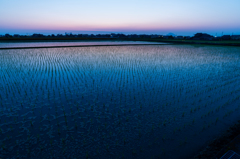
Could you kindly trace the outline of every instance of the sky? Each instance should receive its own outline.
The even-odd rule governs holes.
[[[100,33],[113,33],[136,34],[159,34],[164,35],[169,33],[173,33],[177,35],[192,35],[198,32],[208,33],[215,36],[224,35],[240,34],[240,0],[156,0],[0,0],[0,34],[30,34],[34,33],[53,34],[69,32],[76,33],[91,33],[95,34]]]

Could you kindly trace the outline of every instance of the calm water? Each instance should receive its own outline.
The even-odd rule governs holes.
[[[134,44],[165,44],[167,43],[155,42],[150,42],[128,41],[98,41],[92,42],[82,41],[80,42],[18,42],[14,43],[0,42],[0,48],[18,47],[35,47],[52,46],[72,46],[81,45],[85,46],[90,45],[113,45]]]
[[[0,50],[0,158],[103,158],[188,158],[193,156],[211,140],[221,134],[239,118],[240,98],[240,48],[230,47],[217,47],[207,46],[203,47],[184,45],[171,46],[166,44],[159,46],[124,46],[102,47],[72,48],[13,50]]]

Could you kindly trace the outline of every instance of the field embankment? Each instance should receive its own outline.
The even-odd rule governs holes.
[[[196,159],[200,159],[204,158],[213,159],[220,158],[229,150],[239,151],[240,141],[239,143],[240,137],[240,119],[238,122],[231,127],[222,135],[210,142],[209,145],[193,158]]]
[[[198,44],[209,45],[228,46],[240,46],[240,41],[238,40],[216,41],[196,40],[187,40],[167,39],[163,39],[139,38],[99,38],[79,37],[0,37],[0,42],[50,42],[59,41],[57,42],[64,41],[70,42],[73,41],[140,41],[159,42],[163,42],[175,44]]]

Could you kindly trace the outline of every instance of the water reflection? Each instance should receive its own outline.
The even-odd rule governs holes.
[[[195,153],[214,137],[227,129],[229,125],[238,119],[239,111],[240,85],[239,53],[240,49],[233,47],[213,47],[195,48],[191,46],[129,46],[119,47],[103,47],[48,49],[11,50],[0,50],[0,57],[0,140],[1,149],[0,157],[5,158],[85,158],[155,158],[159,157],[166,158],[187,158]]]

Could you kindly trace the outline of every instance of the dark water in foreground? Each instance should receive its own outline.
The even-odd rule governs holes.
[[[236,121],[239,120],[240,96],[240,48],[230,47],[221,47],[169,46],[127,46],[72,48],[13,50],[0,50],[0,158],[123,158],[190,158],[215,137],[223,132]]]

